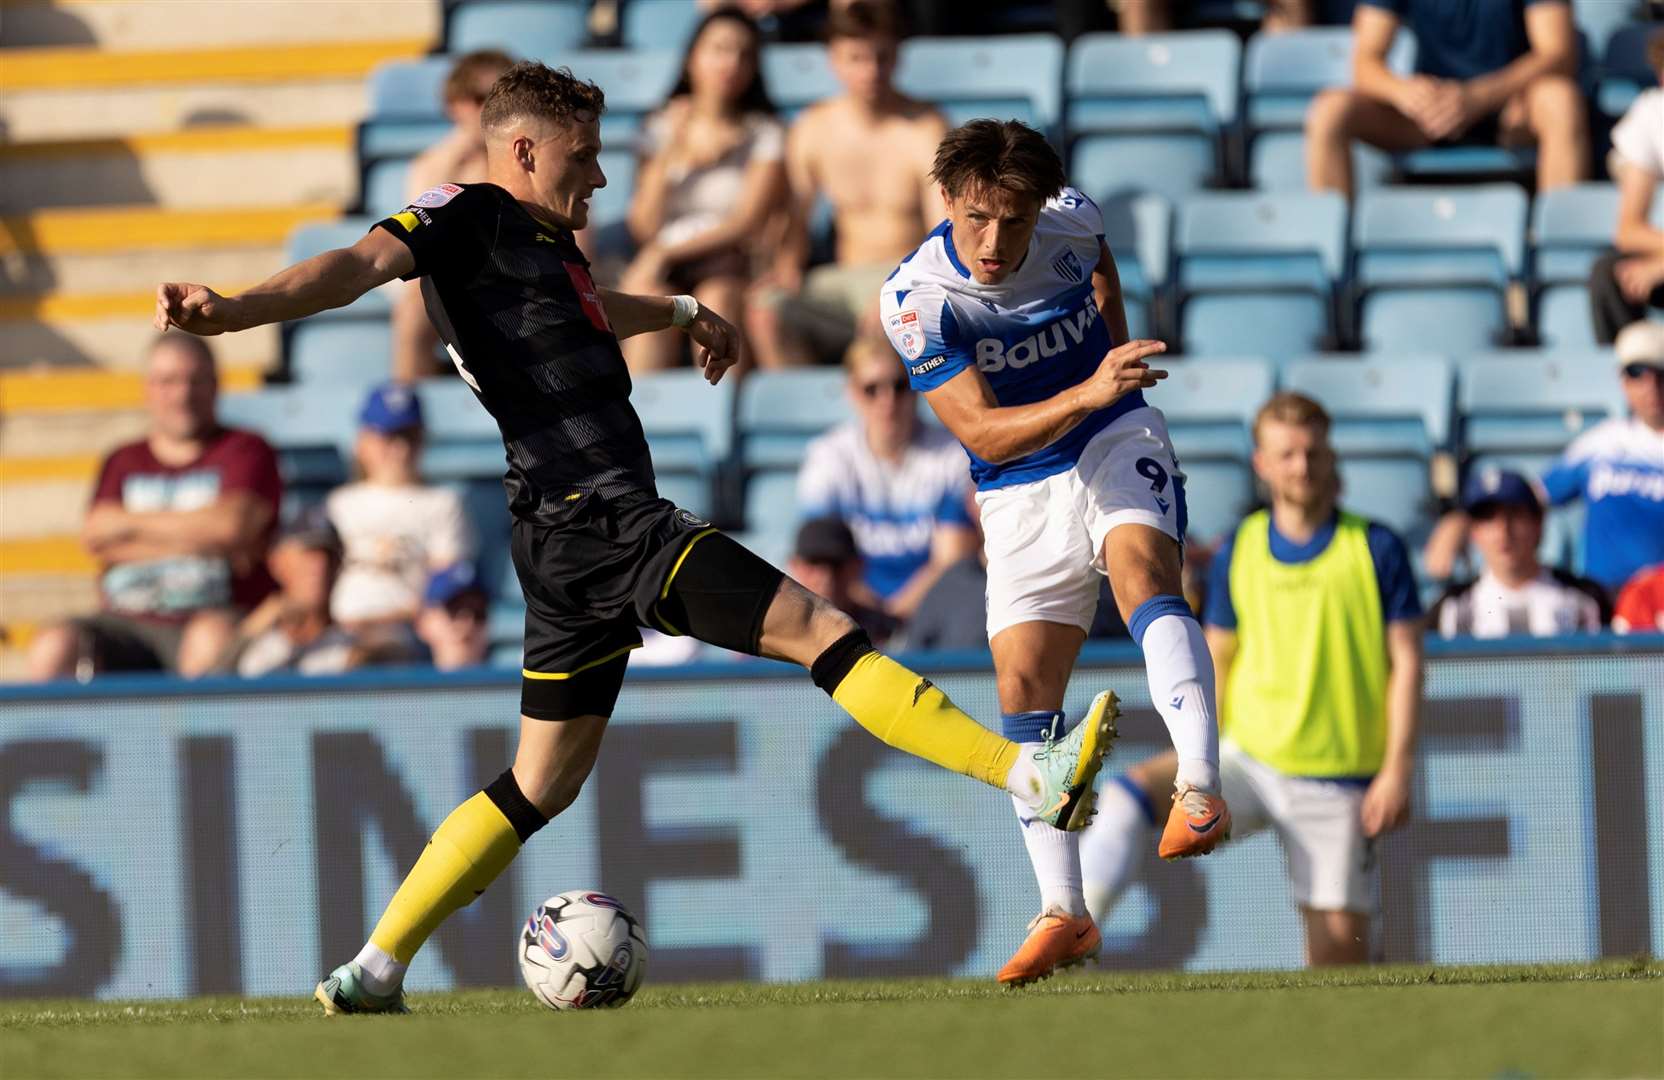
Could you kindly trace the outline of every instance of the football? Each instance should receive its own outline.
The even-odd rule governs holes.
[[[540,905],[524,925],[518,942],[518,959],[525,983],[541,1003],[554,1010],[617,1007],[626,1004],[640,987],[646,970],[647,946],[640,922],[617,900],[600,892],[577,890],[553,896]]]

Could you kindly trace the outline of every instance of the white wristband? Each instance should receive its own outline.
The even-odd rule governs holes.
[[[698,302],[693,296],[684,294],[670,297],[673,307],[671,319],[671,326],[675,328],[686,328],[694,321],[700,310]]]

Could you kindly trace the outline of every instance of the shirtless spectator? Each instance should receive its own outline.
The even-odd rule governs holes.
[[[1353,87],[1325,90],[1314,99],[1305,119],[1309,187],[1353,194],[1351,143],[1356,139],[1392,152],[1447,145],[1516,145],[1534,141],[1538,149],[1537,188],[1539,192],[1583,180],[1588,167],[1589,141],[1584,102],[1576,81],[1579,52],[1578,35],[1567,0],[1358,0],[1353,19]],[[1387,57],[1401,23],[1414,33],[1418,47],[1415,73],[1405,78],[1389,70]]]
[[[1647,308],[1664,308],[1664,230],[1651,224],[1653,204],[1664,181],[1664,29],[1653,34],[1648,43],[1648,59],[1661,84],[1642,92],[1611,132],[1612,150],[1607,163],[1619,194],[1618,220],[1614,238],[1616,250],[1597,260],[1591,272],[1590,285],[1593,325],[1597,342],[1609,345],[1622,328],[1647,316]]]
[[[407,174],[406,189],[407,201],[442,183],[474,183],[486,180],[485,147],[479,126],[479,113],[485,96],[498,77],[514,63],[511,57],[494,49],[464,54],[452,68],[443,87],[444,109],[454,126],[446,137],[412,160]],[[392,315],[393,347],[393,378],[407,382],[439,372],[434,356],[439,339],[427,316],[418,282],[400,283]],[[369,207],[371,214],[392,213],[394,207]]]
[[[206,673],[231,641],[240,614],[259,603],[274,587],[264,563],[283,488],[273,450],[258,434],[221,427],[216,420],[217,380],[214,356],[204,339],[171,330],[156,340],[149,352],[144,394],[152,428],[145,439],[116,448],[105,458],[83,529],[83,542],[101,566],[102,613],[47,628],[32,643],[27,661],[30,677],[42,680],[106,672],[166,670],[188,678]]]
[[[418,472],[424,432],[420,401],[408,387],[392,384],[372,389],[361,411],[355,452],[363,480],[335,489],[326,499],[329,518],[342,539],[344,562],[330,602],[332,617],[370,646],[387,647],[402,642],[419,653],[412,625],[421,608],[431,572],[473,557],[475,541],[456,491],[422,483]]]
[[[904,97],[891,85],[900,41],[895,14],[887,4],[856,2],[832,12],[828,25],[828,59],[845,93],[807,109],[791,128],[785,154],[793,218],[769,283],[750,307],[748,322],[756,363],[765,368],[838,361],[861,330],[878,333],[877,290],[892,270],[946,214],[939,193],[928,177],[937,145],[949,125],[932,106]],[[809,253],[809,221],[818,196],[829,200],[836,218],[837,262],[805,271]]]

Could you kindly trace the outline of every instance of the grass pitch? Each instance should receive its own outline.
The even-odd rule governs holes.
[[[0,1005],[0,1073],[10,1080],[38,1077],[979,1077],[1220,1076],[1476,1077],[1664,1076],[1664,962],[1639,961],[1596,965],[1498,968],[1403,967],[1259,974],[1064,976],[1023,991],[1004,992],[988,981],[938,980],[847,981],[775,986],[737,984],[648,987],[622,1011],[552,1014],[518,990],[413,995],[413,1016],[324,1018],[311,997],[132,1003],[21,1001]]]

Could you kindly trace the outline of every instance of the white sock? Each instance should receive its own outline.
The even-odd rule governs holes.
[[[1020,744],[1020,753],[1008,773],[1005,783],[1006,788],[1019,808],[1019,815],[1023,814],[1025,808],[1030,810],[1038,808],[1041,796],[1041,774],[1029,755],[1034,747]]]
[[[1178,756],[1177,781],[1217,793],[1220,788],[1214,676],[1213,667],[1201,627],[1180,597],[1157,596],[1136,609],[1129,623],[1143,650],[1152,702],[1165,723]]]
[[[1062,830],[1031,816],[1034,808],[1018,796],[1013,796],[1013,802],[1022,832],[1023,841],[1035,873],[1041,896],[1041,911],[1057,908],[1075,916],[1085,915],[1087,910],[1082,883],[1082,871],[1079,834]],[[1037,743],[1024,750],[1039,748]]]
[[[364,988],[374,995],[383,996],[393,993],[401,985],[408,965],[398,961],[373,943],[367,943],[354,958],[362,970]]]
[[[1137,871],[1155,825],[1153,810],[1141,791],[1135,795],[1135,786],[1125,777],[1117,776],[1103,783],[1098,791],[1097,816],[1079,836],[1079,853],[1086,906],[1094,919],[1101,927],[1108,918]]]

